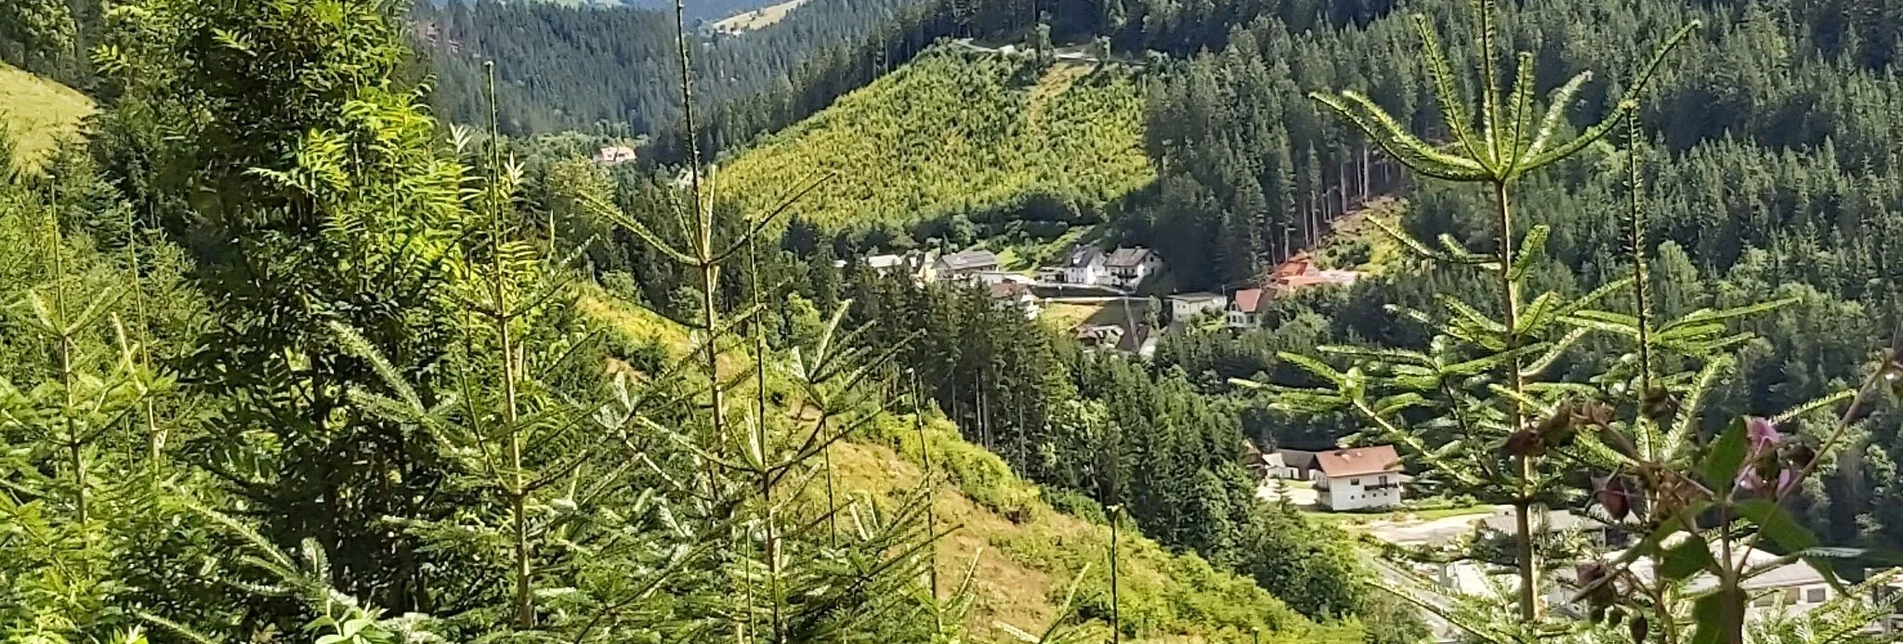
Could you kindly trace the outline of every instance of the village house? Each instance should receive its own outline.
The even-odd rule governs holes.
[[[1074,339],[1087,350],[1108,347],[1115,347],[1119,345],[1124,334],[1124,328],[1120,325],[1102,325],[1082,324],[1073,329]]]
[[[865,265],[875,273],[882,276],[905,275],[909,276],[917,283],[923,283],[932,279],[934,259],[931,254],[918,251],[912,251],[904,254],[884,254],[868,256],[865,260]]]
[[[1274,451],[1264,457],[1264,467],[1266,476],[1273,478],[1304,481],[1315,481],[1316,456],[1318,452],[1283,448]]]
[[[940,256],[932,265],[939,280],[948,281],[959,279],[966,279],[975,274],[985,272],[995,272],[999,265],[997,256],[989,250],[979,249],[972,249]]]
[[[994,306],[1000,310],[1016,309],[1030,319],[1035,319],[1041,312],[1041,300],[1034,293],[1031,284],[1018,281],[1001,281],[987,286],[987,291],[993,302]]]
[[[1407,479],[1399,456],[1391,444],[1331,450],[1317,453],[1313,475],[1320,505],[1334,511],[1345,511],[1394,507],[1402,503],[1404,483]]]
[[[1227,326],[1238,329],[1258,327],[1262,321],[1262,312],[1266,304],[1263,289],[1243,289],[1237,291],[1227,305],[1225,316]]]
[[[1812,566],[1803,561],[1781,562],[1780,556],[1754,548],[1747,548],[1742,557],[1752,567],[1771,565],[1770,569],[1743,581],[1742,586],[1750,600],[1745,612],[1746,620],[1760,619],[1775,610],[1787,614],[1807,613],[1839,597],[1839,591]],[[1547,604],[1564,613],[1584,617],[1588,607],[1574,601],[1579,587],[1575,571],[1568,569],[1556,571],[1557,584],[1547,595]],[[1903,608],[1892,608],[1890,615],[1866,626],[1866,631],[1891,633],[1903,631]],[[1687,581],[1683,592],[1693,594],[1708,592],[1716,587],[1717,579],[1707,572],[1699,572]],[[1649,558],[1640,558],[1630,563],[1629,572],[1648,583],[1656,573]],[[1894,581],[1889,586],[1876,588],[1872,600],[1881,600],[1902,591]],[[1625,552],[1613,551],[1603,556],[1606,561],[1622,560]],[[1668,548],[1684,538],[1681,532],[1664,543]]]
[[[1208,312],[1223,310],[1227,305],[1227,298],[1217,293],[1199,292],[1168,295],[1171,313],[1171,320],[1178,323],[1193,319]]]
[[[1068,255],[1062,270],[1062,281],[1068,284],[1091,285],[1103,283],[1107,277],[1105,266],[1105,254],[1092,244],[1078,244]]]
[[[1624,546],[1627,535],[1617,528],[1590,517],[1562,509],[1554,509],[1531,517],[1530,525],[1535,534],[1575,534],[1582,538],[1595,549]],[[1515,512],[1509,507],[1504,506],[1477,522],[1482,532],[1497,535],[1513,535],[1517,533],[1517,523]]]
[[[1160,271],[1162,267],[1162,260],[1157,254],[1146,248],[1140,247],[1118,248],[1104,259],[1104,269],[1108,272],[1110,285],[1126,289],[1134,289],[1148,277]]]
[[[1335,269],[1320,269],[1305,252],[1295,256],[1277,266],[1271,275],[1269,287],[1277,297],[1288,296],[1307,288],[1324,285],[1337,286],[1351,286],[1359,281],[1361,274],[1355,271]]]
[[[635,151],[632,147],[624,146],[605,146],[600,148],[593,160],[597,165],[611,166],[635,160],[637,156]]]
[[[895,270],[902,269],[907,263],[904,256],[893,254],[883,254],[866,257],[866,265],[874,271],[882,275],[887,274]]]

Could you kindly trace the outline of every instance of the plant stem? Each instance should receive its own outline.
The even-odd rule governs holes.
[[[1520,584],[1519,597],[1521,619],[1529,625],[1541,618],[1537,592],[1539,568],[1531,523],[1536,457],[1520,455],[1518,462],[1520,471],[1518,497],[1514,503]],[[1514,232],[1507,186],[1504,181],[1495,181],[1493,185],[1500,245],[1499,277],[1501,282],[1505,333],[1505,350],[1510,353],[1517,349],[1519,342],[1518,287],[1512,275]],[[1517,431],[1527,426],[1525,409],[1521,401],[1524,394],[1524,379],[1521,373],[1521,360],[1516,354],[1506,362],[1507,380],[1516,395],[1512,401],[1513,430]]]
[[[508,435],[512,481],[506,485],[511,514],[514,546],[515,622],[520,629],[534,628],[534,611],[532,598],[530,550],[526,517],[526,484],[523,474],[523,441],[517,425],[516,356],[509,327],[513,314],[507,302],[507,294],[504,282],[506,267],[502,245],[500,162],[499,109],[496,100],[494,62],[489,60],[485,64],[491,108],[490,139],[491,156],[489,201],[493,274],[491,278],[493,315],[497,328],[502,356],[502,381],[504,392],[502,419]]]
[[[1628,118],[1628,143],[1630,147],[1628,161],[1629,193],[1628,197],[1630,234],[1634,269],[1636,304],[1636,315],[1638,319],[1641,396],[1650,396],[1652,389],[1652,362],[1650,342],[1651,313],[1646,258],[1647,251],[1645,223],[1640,207],[1641,188],[1638,166],[1639,127],[1636,109]]]
[[[77,404],[72,391],[74,376],[72,330],[68,327],[65,281],[67,277],[62,248],[63,238],[58,217],[59,207],[57,185],[51,187],[50,214],[50,249],[54,266],[53,276],[54,292],[54,323],[59,327],[57,331],[57,350],[60,367],[60,380],[65,406],[62,412],[65,442],[69,452],[70,464],[74,475],[76,519],[84,534],[89,534],[83,529],[89,518],[88,480],[80,436],[74,425],[71,410]]]

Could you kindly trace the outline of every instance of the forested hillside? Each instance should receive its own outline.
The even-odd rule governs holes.
[[[556,3],[452,0],[439,6],[421,3],[412,14],[416,36],[437,79],[433,94],[445,117],[458,124],[487,122],[483,62],[494,61],[499,74],[499,107],[505,133],[516,135],[577,129],[652,135],[674,130],[680,117],[678,51],[672,12],[617,4],[566,6]],[[704,107],[745,100],[760,94],[814,91],[834,50],[855,45],[889,21],[909,3],[899,0],[813,0],[770,27],[738,36],[691,34],[695,94]]]
[[[1255,543],[1218,548],[1177,526],[1150,541],[1161,500],[1128,514],[1016,477],[1001,458],[957,439],[931,390],[902,370],[927,356],[839,296],[864,276],[757,241],[759,223],[632,167],[607,169],[580,158],[596,140],[577,134],[519,140],[436,120],[411,82],[413,24],[391,6],[311,0],[134,0],[97,31],[105,101],[85,141],[68,141],[41,172],[0,172],[0,242],[17,251],[0,261],[0,633],[33,642],[390,641],[1018,641],[1021,630],[1051,642],[1099,640],[1109,627],[1134,642],[1360,642],[1353,565],[1335,550],[1324,566],[1306,561],[1294,511],[1261,509]],[[1135,162],[1134,82],[1126,75],[1027,77],[1013,90],[1004,76],[1027,67],[994,59],[987,89],[1030,128],[1069,129],[1105,95],[1123,100],[1117,148]],[[971,422],[961,399],[947,396],[955,423]],[[1220,511],[1242,517],[1259,509],[1231,501]],[[929,298],[970,297],[934,287]],[[947,54],[946,65],[984,69]]]
[[[902,231],[917,223],[958,217],[968,220],[1016,219],[1026,210],[1039,210],[1029,216],[1062,225],[1097,220],[1108,203],[1149,183],[1152,171],[1142,152],[1142,105],[1137,76],[1130,70],[1082,63],[1042,65],[1031,57],[973,53],[948,48],[929,53],[791,128],[763,139],[720,164],[717,179],[748,216],[767,212],[788,195],[819,178],[819,186],[793,205],[786,217],[827,227],[864,227],[877,223]]]
[[[1853,383],[1869,350],[1887,343],[1899,308],[1903,269],[1885,250],[1903,241],[1903,169],[1897,162],[1900,85],[1884,57],[1898,20],[1885,12],[1763,2],[1689,9],[1670,3],[1631,5],[1580,0],[1544,0],[1501,15],[1503,38],[1543,63],[1536,84],[1550,89],[1578,71],[1632,69],[1668,31],[1697,18],[1706,24],[1661,71],[1653,96],[1644,102],[1641,178],[1649,188],[1646,240],[1657,257],[1652,285],[1661,315],[1789,297],[1797,302],[1754,323],[1763,337],[1741,349],[1739,376],[1726,382],[1709,422],[1740,414],[1767,414]],[[1159,129],[1175,123],[1211,123],[1212,144],[1182,149],[1235,148],[1244,159],[1267,153],[1271,169],[1281,162],[1280,141],[1299,140],[1314,108],[1286,99],[1293,88],[1359,88],[1402,121],[1433,136],[1438,115],[1412,28],[1399,17],[1375,21],[1364,30],[1294,32],[1279,22],[1266,22],[1235,37],[1229,48],[1192,62],[1179,89],[1166,96],[1162,116],[1153,112],[1152,139],[1184,141]],[[1485,292],[1480,277],[1416,269],[1381,279],[1346,296],[1287,303],[1277,316],[1283,328],[1228,338],[1197,333],[1164,343],[1161,360],[1218,381],[1264,373],[1284,379],[1300,376],[1274,353],[1348,340],[1414,344],[1428,339],[1426,328],[1384,312],[1395,305],[1429,310],[1442,294]],[[1547,256],[1531,272],[1533,283],[1574,296],[1623,275],[1630,238],[1618,225],[1625,159],[1600,145],[1521,187],[1531,224],[1551,225]],[[1895,547],[1903,542],[1889,484],[1879,484],[1903,455],[1897,416],[1880,410],[1865,424],[1870,446],[1808,494],[1813,525],[1836,542]],[[1241,216],[1258,186],[1287,185],[1283,179],[1222,170],[1223,151],[1214,161],[1186,163],[1182,179],[1166,173],[1154,222],[1182,221],[1214,232]],[[1427,241],[1444,234],[1471,248],[1489,248],[1488,205],[1474,192],[1431,180],[1411,187],[1407,231]],[[1347,426],[1269,415],[1256,417],[1252,431],[1305,444],[1346,433]],[[1608,72],[1585,82],[1568,117],[1582,125],[1609,112],[1623,79]],[[1221,143],[1234,130],[1252,131],[1265,106],[1279,103],[1300,116],[1266,128],[1266,146]],[[1464,21],[1463,2],[1421,4],[1440,26]],[[1449,29],[1447,39],[1456,56],[1471,56],[1463,31]],[[1360,147],[1355,136],[1318,138],[1324,147]],[[1578,22],[1580,15],[1600,16],[1596,30]],[[1232,78],[1236,93],[1211,93]],[[1337,183],[1324,162],[1322,185]]]

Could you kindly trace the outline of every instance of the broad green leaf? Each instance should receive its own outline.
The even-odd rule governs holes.
[[[1801,552],[1819,547],[1819,541],[1815,534],[1798,522],[1776,502],[1766,499],[1749,499],[1738,504],[1738,514],[1756,525],[1761,533],[1780,548],[1790,552]],[[1834,586],[1840,585],[1834,570],[1823,556],[1805,556],[1803,560]]]
[[[1748,450],[1745,420],[1740,418],[1733,421],[1714,443],[1705,458],[1701,475],[1705,482],[1720,498],[1729,493],[1744,462]]]
[[[1666,551],[1659,565],[1657,573],[1660,578],[1676,581],[1682,581],[1701,571],[1707,570],[1715,565],[1716,561],[1710,550],[1708,542],[1700,536],[1693,535]]]
[[[1728,644],[1741,641],[1746,597],[1741,589],[1730,589],[1697,598],[1693,608],[1693,619],[1695,630],[1690,644]]]

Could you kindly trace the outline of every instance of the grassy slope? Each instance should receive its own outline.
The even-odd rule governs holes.
[[[873,220],[908,222],[1005,204],[1035,187],[1050,187],[1086,195],[1089,202],[1100,204],[1139,188],[1154,177],[1143,149],[1143,101],[1138,83],[1127,73],[1064,63],[1043,71],[1027,60],[939,49],[842,98],[821,113],[761,141],[724,164],[719,175],[723,193],[739,199],[751,215],[767,212],[817,173],[830,172],[836,175],[793,206],[790,215],[834,225]]]
[[[0,117],[4,119],[10,135],[18,144],[16,154],[21,160],[34,161],[51,150],[59,139],[78,133],[80,120],[96,111],[93,102],[81,93],[57,83],[0,62]]]
[[[941,526],[959,526],[936,547],[942,588],[954,588],[976,556],[975,607],[968,624],[984,641],[1013,642],[993,625],[1001,621],[1037,632],[1053,618],[1068,584],[1086,564],[1090,567],[1078,597],[1086,614],[1107,614],[1108,588],[1106,565],[1109,528],[1052,509],[1035,486],[1017,477],[998,456],[963,441],[948,422],[934,418],[924,432],[934,466],[944,471],[953,484],[937,491],[934,508]],[[1265,642],[1347,644],[1361,642],[1358,626],[1315,626],[1246,579],[1217,571],[1195,555],[1173,555],[1150,540],[1126,533],[1121,543],[1120,596],[1125,623],[1136,625],[1140,637],[1127,641],[1160,643],[1249,642],[1251,627],[1263,627]],[[921,477],[919,435],[907,417],[896,417],[854,441],[838,445],[832,455],[843,493],[889,504],[916,489]],[[582,293],[582,311],[628,341],[657,343],[677,355],[691,347],[685,330],[663,317],[589,287]]]

